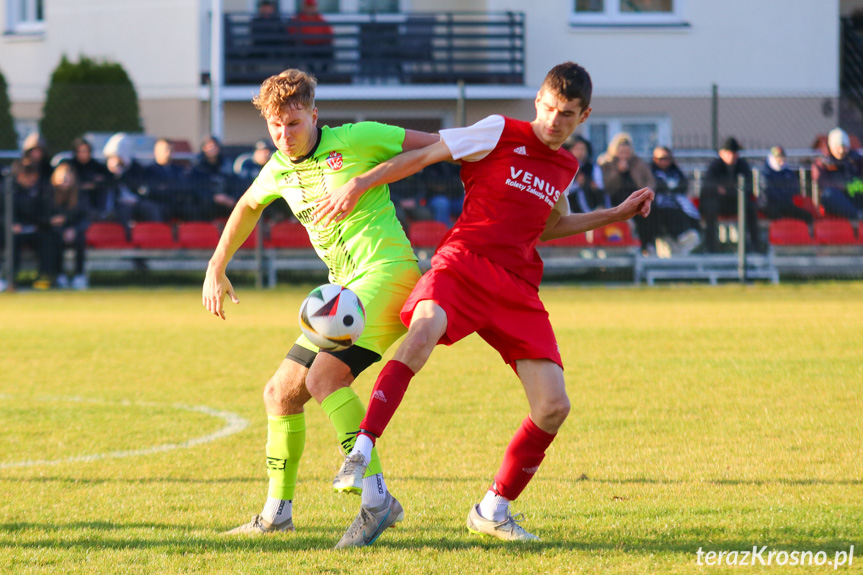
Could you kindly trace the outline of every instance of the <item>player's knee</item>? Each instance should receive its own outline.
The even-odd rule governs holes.
[[[308,399],[307,393],[302,385],[291,385],[291,382],[284,382],[274,377],[267,382],[263,392],[265,407],[274,409],[294,411],[301,410]]]
[[[404,346],[410,355],[422,354],[427,349],[434,346],[430,343],[432,338],[428,329],[425,329],[421,324],[417,327],[404,342]]]
[[[542,428],[550,432],[555,432],[564,423],[570,412],[571,406],[568,397],[562,395],[562,397],[551,399],[540,403],[534,413],[537,419],[536,423]]]
[[[418,372],[427,361],[439,338],[439,335],[436,339],[431,332],[425,329],[414,329],[399,348],[394,358],[408,365],[414,372]]]

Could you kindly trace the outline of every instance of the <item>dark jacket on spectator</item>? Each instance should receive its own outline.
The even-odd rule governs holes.
[[[686,215],[695,220],[700,220],[700,214],[688,197],[688,179],[676,163],[672,161],[667,167],[663,168],[654,163],[650,166],[655,179],[655,205],[659,208],[682,210]]]
[[[110,219],[115,209],[116,199],[109,184],[114,177],[104,164],[94,159],[86,163],[79,162],[75,157],[68,162],[74,168],[78,178],[81,195],[81,200],[88,212],[91,219],[95,220]]]
[[[800,194],[800,185],[799,174],[795,171],[791,170],[788,166],[784,166],[777,170],[767,162],[762,171],[762,176],[764,179],[764,192],[767,205],[774,206],[784,206],[793,205],[793,197]]]
[[[192,169],[192,176],[199,188],[199,193],[206,201],[210,201],[215,194],[222,193],[238,199],[244,190],[240,190],[233,168],[232,162],[220,154],[216,162],[210,162],[202,152],[198,157]]]
[[[13,223],[22,227],[22,233],[33,233],[45,227],[49,218],[48,214],[45,209],[46,195],[45,189],[39,184],[29,188],[25,188],[16,181],[13,185]]]
[[[704,177],[704,183],[702,189],[702,196],[720,196],[718,189],[721,185],[726,191],[725,198],[732,198],[736,203],[737,194],[738,176],[742,175],[744,179],[744,189],[747,197],[752,196],[752,173],[749,165],[744,158],[738,158],[733,166],[728,165],[720,158],[716,158],[709,165]]]
[[[832,189],[847,193],[849,184],[853,184],[855,180],[859,181],[863,172],[863,160],[857,152],[852,150],[844,159],[837,159],[828,151],[817,158],[813,165],[813,177],[817,182],[822,193]]]

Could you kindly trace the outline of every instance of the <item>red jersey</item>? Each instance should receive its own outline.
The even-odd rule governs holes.
[[[578,169],[578,163],[574,156],[564,149],[552,150],[536,137],[530,123],[499,116],[491,116],[469,127],[440,131],[441,138],[453,154],[453,158],[462,160],[461,176],[466,192],[462,215],[441,242],[438,251],[454,248],[467,250],[487,258],[538,287],[543,274],[543,264],[536,247],[552,209],[573,179]]]

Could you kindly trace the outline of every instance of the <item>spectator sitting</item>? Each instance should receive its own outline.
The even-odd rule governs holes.
[[[48,275],[47,255],[44,228],[45,217],[44,206],[45,191],[40,184],[39,168],[27,158],[14,162],[12,168],[13,181],[12,185],[13,203],[12,226],[12,281],[14,282],[20,266],[23,248],[31,248],[37,255],[39,280],[44,282]]]
[[[291,37],[297,39],[297,44],[299,48],[299,59],[307,62],[306,68],[310,72],[326,72],[334,56],[332,43],[333,31],[324,18],[319,12],[316,0],[302,0],[301,10],[290,19],[287,31]]]
[[[198,189],[203,219],[227,218],[244,190],[240,190],[234,173],[232,162],[223,156],[219,140],[213,136],[209,136],[202,141],[201,150],[192,171],[192,177]]]
[[[451,228],[453,222],[462,214],[465,190],[460,178],[460,168],[458,164],[447,162],[440,162],[428,166],[420,173],[425,189],[425,196],[428,200],[428,206],[434,219]]]
[[[718,251],[719,236],[718,231],[718,215],[732,216],[738,214],[738,178],[742,175],[744,184],[744,208],[745,225],[751,248],[756,251],[763,251],[757,217],[757,208],[754,200],[752,184],[752,173],[749,165],[740,155],[741,146],[735,138],[729,137],[725,141],[719,151],[719,157],[712,161],[706,170],[703,187],[701,193],[700,210],[705,221],[705,251],[711,253]]]
[[[252,57],[264,61],[271,60],[280,56],[280,52],[289,43],[285,31],[284,24],[279,14],[276,4],[270,0],[263,0],[259,3],[257,13],[250,22],[250,36],[253,49],[251,53]],[[269,65],[264,67],[269,70]]]
[[[764,195],[765,200],[764,211],[768,219],[791,218],[801,220],[811,225],[813,221],[813,215],[808,211],[794,204],[793,197],[800,195],[800,183],[798,174],[789,168],[786,162],[786,152],[781,146],[775,146],[771,149],[762,172],[764,185]]]
[[[77,175],[69,162],[62,162],[55,169],[51,178],[52,188],[45,199],[45,209],[48,217],[45,236],[46,248],[46,279],[55,278],[57,287],[64,288],[69,287],[69,281],[63,270],[63,253],[66,246],[71,246],[75,252],[75,274],[71,284],[74,289],[81,290],[87,288],[87,281],[84,270],[86,247],[86,239],[85,235],[88,225],[86,208],[79,195]]]
[[[116,200],[109,185],[112,175],[105,165],[93,158],[91,144],[83,138],[76,138],[71,145],[75,156],[68,162],[75,171],[78,181],[79,201],[83,203],[88,213],[88,221],[111,221],[116,219],[115,206]]]
[[[162,221],[159,206],[148,197],[145,183],[144,170],[132,157],[132,142],[128,135],[122,132],[113,135],[106,143],[103,150],[107,167],[112,176],[109,182],[110,192],[115,196],[118,221],[128,228],[138,221]]]
[[[579,169],[573,181],[567,190],[567,194],[571,211],[575,213],[587,213],[599,208],[607,209],[611,207],[610,199],[604,190],[602,170],[598,163],[594,163],[592,146],[589,141],[581,136],[576,136],[565,144],[566,149],[579,161]]]
[[[601,157],[599,162],[602,170],[604,185],[613,206],[617,206],[627,198],[632,192],[645,187],[655,188],[656,182],[648,164],[635,155],[631,137],[628,133],[622,132],[615,135],[612,139],[605,154]],[[655,234],[652,229],[645,225],[646,219],[640,217],[634,218],[636,228],[641,244],[642,253],[649,255],[655,255]]]
[[[655,196],[650,215],[645,220],[644,226],[654,237],[665,232],[674,238],[673,252],[683,255],[688,254],[700,244],[700,214],[688,196],[688,179],[675,162],[670,147],[659,146],[654,149],[651,169],[656,181]]]
[[[827,149],[822,151],[822,155],[814,162],[812,169],[813,180],[817,181],[820,191],[820,202],[826,213],[853,220],[861,217],[863,210],[863,161],[858,153],[851,149],[848,134],[838,127],[828,132]]]
[[[149,198],[159,206],[161,221],[175,220],[192,221],[200,219],[200,211],[186,169],[174,161],[172,144],[166,139],[158,139],[154,145],[154,163],[146,167],[144,171],[144,176]]]
[[[273,152],[271,145],[266,140],[259,140],[255,145],[252,155],[241,164],[237,175],[244,187],[248,187],[256,179],[264,165],[268,162]]]
[[[236,185],[239,191],[245,190],[252,184],[268,161],[272,157],[274,150],[270,141],[265,140],[261,140],[256,143],[252,154],[242,162],[236,174]],[[286,220],[295,219],[289,205],[285,202],[275,202],[268,206],[266,213],[268,219],[271,223]]]
[[[23,143],[22,150],[22,157],[27,160],[37,168],[40,178],[40,182],[43,187],[48,187],[53,169],[50,162],[50,156],[45,141],[38,132],[33,132],[26,137]]]

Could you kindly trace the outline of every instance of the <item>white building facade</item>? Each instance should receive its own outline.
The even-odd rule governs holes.
[[[711,147],[716,137],[735,136],[747,147],[808,147],[815,136],[838,125],[840,0],[541,0],[529,3],[517,0],[319,0],[327,16],[337,21],[340,14],[395,8],[402,13],[445,12],[524,12],[524,81],[521,85],[469,84],[462,91],[453,83],[424,86],[393,83],[320,84],[318,98],[321,121],[329,123],[373,119],[429,130],[475,121],[492,112],[528,119],[533,117],[533,97],[547,70],[561,61],[574,60],[587,67],[594,81],[593,115],[584,131],[600,149],[617,130],[631,131],[641,152],[658,143],[697,150]],[[75,61],[79,55],[120,63],[131,76],[139,97],[144,130],[154,136],[188,140],[195,147],[211,129],[210,89],[204,80],[210,71],[210,9],[220,3],[226,12],[254,12],[254,0],[5,0],[1,3],[0,70],[7,80],[13,115],[22,131],[36,129],[52,71],[64,55]],[[248,144],[266,135],[264,124],[250,103],[256,84],[227,86],[219,92],[224,100],[223,138],[227,144]],[[297,10],[296,0],[281,0],[280,9],[285,15]]]

